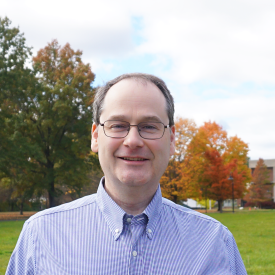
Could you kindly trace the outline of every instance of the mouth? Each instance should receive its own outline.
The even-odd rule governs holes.
[[[144,161],[148,160],[148,159],[137,157],[119,157],[120,159],[130,161]]]

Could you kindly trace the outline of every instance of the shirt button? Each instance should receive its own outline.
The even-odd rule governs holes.
[[[132,253],[135,258],[137,255],[137,251],[133,251]]]
[[[152,231],[151,229],[148,229],[148,232],[149,234],[153,232]]]
[[[131,218],[127,218],[127,222],[130,223],[131,223],[132,219]]]
[[[115,233],[119,233],[121,231],[119,229],[115,229]]]

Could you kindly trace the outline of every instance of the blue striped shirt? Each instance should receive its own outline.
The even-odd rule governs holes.
[[[114,275],[131,274],[189,274],[212,274],[247,274],[236,244],[232,235],[227,228],[214,219],[189,209],[183,207],[163,198],[159,187],[151,202],[142,214],[136,216],[128,215],[116,204],[106,192],[101,181],[97,193],[38,213],[26,221],[10,260],[6,274],[45,274],[50,275],[81,274],[110,274]]]

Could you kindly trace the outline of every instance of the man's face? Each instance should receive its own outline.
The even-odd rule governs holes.
[[[131,127],[127,137],[119,139],[107,137],[104,133],[102,125],[96,126],[94,123],[92,131],[92,151],[98,152],[99,160],[105,176],[105,185],[109,182],[131,186],[139,186],[156,187],[167,166],[170,157],[174,152],[174,127],[166,129],[162,138],[155,140],[150,140],[144,139],[139,135],[137,127]],[[165,125],[169,125],[169,121],[166,109],[166,101],[161,91],[153,84],[149,82],[145,83],[139,80],[129,79],[125,79],[112,86],[107,93],[104,101],[103,110],[100,119],[100,124],[108,120],[116,120],[127,121],[132,125],[136,125],[141,122],[161,122]]]

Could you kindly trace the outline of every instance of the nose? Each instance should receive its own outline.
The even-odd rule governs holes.
[[[143,139],[139,134],[137,126],[131,126],[128,134],[124,139],[124,140],[123,144],[131,149],[133,149],[137,147],[141,147],[145,144],[144,143]]]

